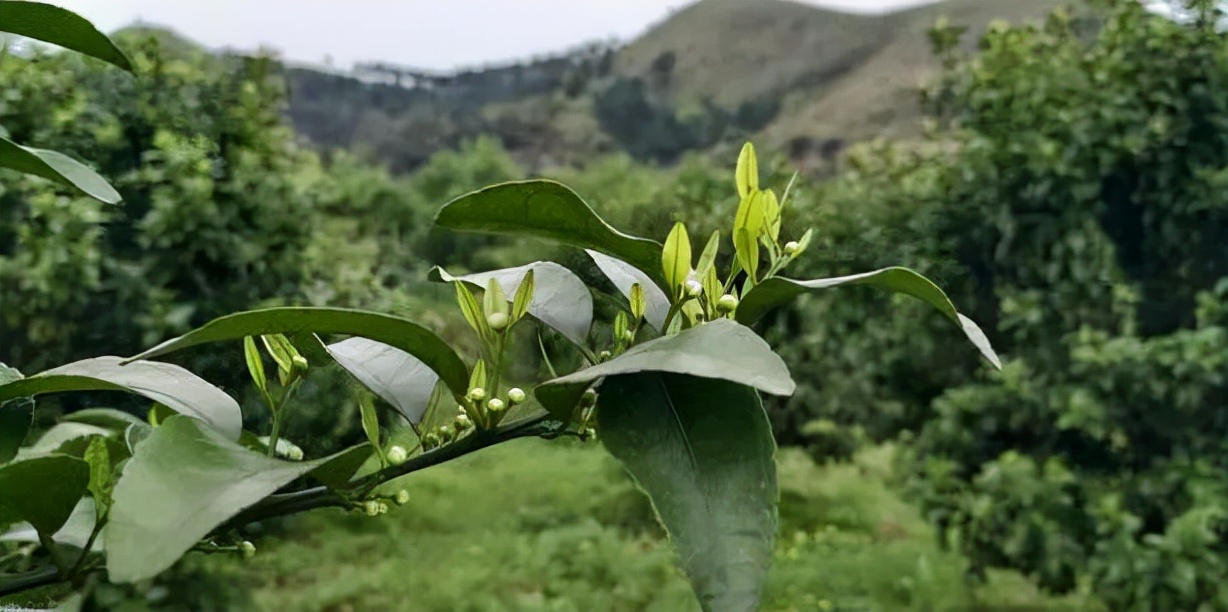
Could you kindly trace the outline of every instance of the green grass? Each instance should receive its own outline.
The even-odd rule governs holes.
[[[253,610],[421,610],[682,611],[698,609],[650,510],[618,467],[595,445],[556,441],[521,440],[401,479],[392,486],[410,491],[411,503],[377,518],[324,510],[291,521],[287,534],[258,541],[259,553],[251,561],[199,557],[191,564],[209,568],[218,582],[249,593]],[[961,559],[937,549],[932,535],[914,511],[883,484],[890,454],[880,449],[847,466],[819,469],[798,453],[781,451],[782,527],[775,563],[764,600],[765,610],[986,610],[1086,610],[1093,605],[1079,598],[1044,598],[1017,575],[994,574],[988,586],[974,591],[963,584]]]

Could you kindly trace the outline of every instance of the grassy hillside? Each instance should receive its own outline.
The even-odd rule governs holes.
[[[260,552],[250,562],[196,557],[221,572],[216,579],[231,588],[251,590],[251,610],[355,611],[359,610],[682,611],[699,609],[646,503],[609,456],[594,446],[524,439],[391,483],[389,489],[406,488],[412,502],[378,519],[321,510],[294,522],[286,539],[259,541]],[[989,586],[973,589],[964,585],[960,558],[936,548],[931,532],[912,508],[900,501],[885,484],[891,452],[877,448],[846,467],[820,468],[796,451],[781,451],[782,531],[762,610],[785,612],[829,610],[1068,611],[1100,609],[1093,600],[1044,597],[1017,574],[992,572]]]

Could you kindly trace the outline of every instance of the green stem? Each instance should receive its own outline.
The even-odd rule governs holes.
[[[69,567],[60,550],[51,537],[46,535],[40,531],[38,535],[40,543],[48,552],[53,562],[55,567],[61,575],[67,577]]]
[[[294,380],[290,385],[284,388],[280,398],[275,406],[271,406],[272,418],[272,424],[267,451],[267,457],[274,458],[281,429],[285,420],[287,411],[285,409],[288,404],[291,397],[297,389],[301,382],[301,377]]]
[[[69,571],[68,576],[70,579],[78,576],[86,560],[89,555],[96,540],[106,522],[109,512],[103,512],[103,515],[96,521],[94,526],[80,555],[77,560]]]

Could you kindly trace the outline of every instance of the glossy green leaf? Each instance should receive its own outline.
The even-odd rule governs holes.
[[[112,461],[106,441],[103,437],[93,437],[90,441],[83,458],[87,462],[90,471],[88,487],[102,514],[109,506],[114,483],[112,471]]]
[[[344,489],[358,471],[373,453],[374,449],[367,443],[358,446],[352,447],[333,456],[307,474],[327,487],[336,490]]]
[[[80,498],[63,526],[53,534],[51,539],[58,544],[69,546],[79,549],[84,549],[97,522],[97,509],[93,499],[89,497]],[[40,542],[37,530],[27,522],[22,522],[0,534],[0,541],[28,543],[36,543]],[[95,552],[103,552],[103,537],[98,537],[90,549]],[[105,525],[101,530],[105,532]]]
[[[950,300],[940,288],[926,277],[910,269],[901,267],[890,267],[870,272],[848,276],[800,281],[777,277],[767,280],[756,286],[744,296],[736,311],[736,319],[743,324],[751,324],[770,310],[781,305],[806,292],[844,285],[864,285],[912,296],[932,306],[957,325],[987,360],[1000,370],[1001,362],[984,333],[972,320],[958,312]]]
[[[171,566],[183,553],[220,524],[296,479],[325,464],[336,456],[313,461],[291,462],[264,457],[220,435],[196,419],[176,415],[152,430],[136,448],[113,492],[114,499],[106,534],[108,578],[114,582],[127,583],[153,577]]]
[[[656,329],[661,332],[669,311],[671,302],[667,294],[651,280],[645,272],[625,262],[596,251],[589,250],[585,251],[611,282],[629,301],[631,297],[631,287],[638,283],[644,292],[645,304],[645,320]]]
[[[109,390],[124,391],[141,395],[181,413],[200,418],[232,439],[238,439],[242,418],[238,403],[224,392],[183,368],[172,364],[156,362],[139,362],[122,365],[123,359],[113,356],[105,356],[75,362],[0,386],[0,402],[17,397],[63,392]]]
[[[598,399],[598,419],[603,445],[622,463],[651,501],[677,552],[704,610],[750,612],[759,609],[759,599],[770,567],[777,524],[778,493],[771,426],[755,391],[741,384],[682,375],[650,372],[607,378]]]
[[[73,187],[88,196],[108,204],[118,204],[122,199],[119,193],[99,175],[86,166],[61,153],[19,145],[6,138],[0,137],[0,167],[12,169],[22,173],[38,176]],[[4,0],[0,6],[11,3],[15,0]]]
[[[406,351],[428,365],[455,394],[462,395],[466,392],[467,369],[462,361],[443,340],[424,327],[406,319],[378,313],[347,309],[312,307],[281,307],[239,313],[218,318],[187,334],[167,341],[128,360],[132,361],[150,358],[186,348],[208,343],[240,339],[244,336],[279,333],[290,335],[302,332],[322,334],[344,334],[372,339]]]
[[[268,393],[267,386],[267,377],[264,368],[263,359],[255,343],[254,337],[250,336],[246,336],[243,340],[245,362],[249,371],[249,375],[255,385],[267,402],[271,399]]]
[[[679,222],[674,225],[666,239],[662,254],[662,267],[665,279],[672,295],[679,295],[691,271],[692,257],[690,240],[684,224]]]
[[[535,293],[536,273],[531,267],[523,276],[514,294],[512,301],[512,310],[511,314],[513,322],[521,320],[528,312]]]
[[[0,464],[6,463],[14,458],[27,436],[33,419],[34,403],[28,399],[23,398],[5,403],[0,403]]]
[[[715,261],[719,251],[720,241],[720,233],[717,229],[711,235],[697,262],[695,270],[695,275],[697,279],[703,279],[715,265]]]
[[[70,413],[61,417],[61,422],[71,422],[91,425],[117,432],[122,432],[129,426],[135,423],[144,425],[145,421],[127,412],[109,408],[87,408]]]
[[[392,406],[413,425],[419,424],[430,403],[432,393],[439,379],[438,375],[425,364],[414,356],[397,348],[365,338],[355,337],[327,346],[329,353],[336,362],[366,387]]]
[[[735,231],[734,242],[737,259],[742,269],[746,271],[748,276],[747,282],[752,285],[756,284],[758,279],[757,275],[759,259],[758,241],[748,228],[741,228]]]
[[[759,174],[755,152],[752,143],[746,142],[740,152],[735,169],[735,181],[738,194],[740,198],[745,198],[750,194],[758,190],[759,186]]]
[[[554,181],[538,179],[498,184],[454,199],[440,210],[434,221],[440,226],[457,231],[532,236],[586,249],[592,249],[623,260],[649,273],[658,286],[662,286],[665,280],[657,271],[660,265],[661,245],[654,241],[621,233],[607,224],[571,189]]]
[[[556,263],[541,261],[522,266],[459,276],[453,276],[440,267],[433,267],[429,273],[430,280],[438,282],[454,282],[461,281],[477,287],[484,287],[492,280],[496,281],[506,295],[516,295],[526,275],[531,271],[533,279],[533,292],[526,311],[542,323],[558,331],[570,341],[580,346],[584,346],[593,319],[593,307],[592,296],[583,281],[566,268]]]
[[[130,72],[132,68],[130,60],[113,42],[86,19],[68,10],[48,4],[33,2],[7,0],[0,3],[0,31],[7,32],[53,44],[97,58]]]
[[[19,449],[16,458],[22,460],[55,454],[60,454],[78,457],[83,457],[92,437],[105,437],[115,434],[113,430],[89,424],[65,421],[56,424],[43,433],[30,445]]]
[[[61,455],[50,455],[9,463],[0,467],[0,513],[15,516],[29,523],[42,534],[52,535],[63,526],[87,488],[90,476],[89,467],[86,462],[78,458]]]
[[[784,363],[761,338],[748,328],[728,319],[719,319],[670,336],[664,336],[635,346],[613,359],[539,385],[534,391],[539,402],[557,418],[566,420],[571,414],[584,390],[594,382],[605,377],[642,372],[665,372],[690,375],[708,379],[721,379],[752,387],[775,395],[786,396],[793,393],[795,385]]]
[[[359,400],[362,427],[370,443],[380,458],[382,466],[388,466],[388,460],[381,444],[380,427],[377,413],[373,402],[370,396],[364,393],[360,395]]]

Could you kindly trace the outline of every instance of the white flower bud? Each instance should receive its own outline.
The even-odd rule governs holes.
[[[507,328],[510,323],[510,317],[504,313],[496,312],[488,315],[487,320],[488,325],[495,331],[502,331]]]
[[[366,515],[370,517],[376,516],[380,514],[380,506],[379,502],[372,500],[363,502],[363,509]]]
[[[487,408],[493,413],[500,413],[505,409],[505,405],[504,401],[498,398],[491,398],[487,403]]]
[[[410,496],[407,490],[401,489],[396,493],[395,498],[395,503],[399,506],[403,506],[409,502]]]
[[[513,387],[507,393],[508,400],[512,405],[523,403],[527,398],[526,394],[522,389]]]
[[[686,296],[692,298],[697,297],[703,292],[703,286],[698,280],[691,279],[684,282],[684,289]]]
[[[455,428],[458,432],[465,431],[471,428],[472,422],[466,414],[459,414],[454,421]]]
[[[480,387],[475,387],[469,391],[468,395],[469,399],[475,402],[480,402],[486,398],[486,393],[484,389]]]
[[[302,461],[304,457],[304,453],[302,449],[296,445],[290,445],[286,453],[286,457],[291,461]]]
[[[399,465],[405,462],[408,458],[407,451],[402,446],[394,445],[388,450],[387,457],[390,463],[394,465]]]
[[[241,554],[244,559],[250,559],[256,554],[256,548],[252,542],[244,540],[240,543],[238,547]]]
[[[733,312],[737,308],[739,301],[736,296],[729,294],[725,294],[720,297],[717,303],[717,308],[720,312],[725,313]]]
[[[784,246],[783,250],[785,255],[791,257],[797,254],[800,247],[799,243],[795,241],[788,241]]]

